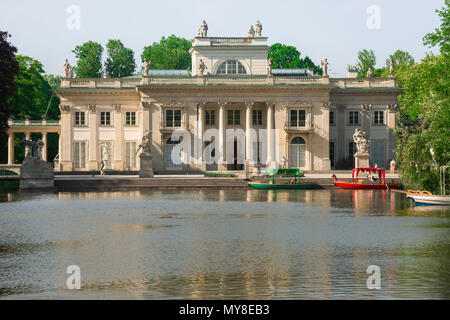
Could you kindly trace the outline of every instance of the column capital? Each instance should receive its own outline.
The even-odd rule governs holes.
[[[396,103],[394,104],[387,104],[387,107],[390,112],[396,112],[398,109],[398,104]]]
[[[247,108],[250,108],[254,106],[255,102],[255,101],[250,100],[248,101],[244,101],[245,104]]]
[[[328,100],[327,102],[323,102],[322,104],[322,108],[325,109],[329,109],[331,105],[331,104]]]
[[[96,112],[96,105],[94,104],[89,104],[88,107],[89,111],[91,114],[95,114]]]
[[[122,109],[122,105],[120,104],[114,104],[113,106],[115,111],[119,113],[120,113]]]
[[[151,105],[151,102],[145,101],[141,101],[141,105],[143,109],[148,109],[146,110],[150,109]]]
[[[370,112],[370,111],[372,107],[372,105],[370,104],[364,104],[361,106],[364,113],[366,113]]]
[[[221,106],[225,107],[228,103],[228,101],[222,101],[220,100],[216,103],[218,103],[219,107],[223,107]]]
[[[346,107],[346,104],[335,104],[335,105],[339,112],[340,111],[344,111]]]
[[[70,105],[64,104],[60,104],[59,106],[61,113],[70,113],[72,110],[72,106]]]
[[[197,104],[197,106],[201,109],[205,107],[207,103],[206,101],[198,101]]]

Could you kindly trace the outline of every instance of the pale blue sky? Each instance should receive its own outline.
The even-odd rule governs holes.
[[[308,55],[317,65],[322,58],[328,58],[330,76],[346,76],[347,65],[355,63],[357,51],[362,48],[373,49],[377,57],[377,66],[383,65],[388,55],[398,49],[407,50],[418,60],[431,50],[422,45],[422,37],[440,25],[439,18],[434,10],[443,6],[444,0],[255,0],[167,0],[163,1],[145,0],[38,0],[0,0],[0,30],[6,30],[12,34],[11,40],[21,54],[30,56],[42,62],[47,73],[62,74],[65,57],[74,65],[75,59],[72,50],[75,46],[89,40],[98,41],[104,46],[108,39],[121,39],[126,46],[133,49],[140,68],[140,55],[144,46],[160,40],[161,36],[173,34],[190,39],[194,37],[203,19],[207,21],[209,27],[208,36],[246,36],[250,25],[259,20],[263,23],[263,35],[268,36],[270,44],[278,42],[296,46],[303,56]],[[67,8],[75,4],[81,9],[81,28],[72,30],[66,26],[68,17]],[[366,24],[369,16],[366,11],[372,4],[380,7],[380,29],[369,29]]]

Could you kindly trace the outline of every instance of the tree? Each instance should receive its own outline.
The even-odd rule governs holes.
[[[441,20],[441,24],[440,28],[436,28],[434,33],[428,33],[423,39],[424,45],[429,45],[430,47],[439,46],[441,54],[450,54],[450,41],[449,43],[450,37],[450,0],[445,0],[444,7],[439,10],[435,10],[439,15]]]
[[[101,78],[103,73],[102,68],[102,60],[103,48],[101,44],[92,41],[88,41],[81,45],[77,45],[73,51],[73,52],[78,60],[76,66],[73,68],[75,72],[77,78]]]
[[[11,112],[12,103],[9,98],[16,90],[16,86],[14,79],[19,69],[19,65],[15,58],[16,48],[9,43],[7,38],[11,36],[6,32],[0,31],[0,106],[0,143],[6,138],[4,134],[7,128],[7,121]]]
[[[152,45],[144,47],[141,57],[142,61],[146,59],[151,62],[151,69],[180,69],[187,70],[191,68],[191,56],[189,52],[191,45],[191,41],[171,35],[168,38],[162,37],[159,43],[155,41]]]
[[[320,66],[314,64],[311,59],[307,56],[303,59],[300,58],[301,54],[296,47],[283,44],[279,43],[274,43],[269,49],[268,54],[268,58],[272,58],[273,62],[272,67],[275,68],[285,69],[308,68],[313,69],[316,74],[321,74],[322,70],[321,70]]]
[[[446,165],[450,163],[450,79],[447,74],[450,67],[450,57],[446,55],[433,56],[429,55],[421,63],[414,65],[403,65],[396,72],[400,86],[406,90],[399,96],[400,111],[400,125],[398,129],[399,140],[397,150],[397,155],[402,182],[409,188],[424,189],[435,193],[439,191],[439,175],[438,166]],[[434,149],[434,160],[429,150]],[[450,180],[447,173],[446,182]]]
[[[136,67],[134,56],[134,52],[130,49],[125,47],[120,40],[109,40],[106,46],[107,50],[107,58],[105,64],[105,73],[106,77],[111,78],[115,78],[126,77],[134,74]]]
[[[373,50],[370,50],[364,49],[359,51],[358,52],[358,61],[356,65],[350,65],[348,66],[348,70],[354,70],[358,72],[358,77],[361,78],[365,78],[370,67],[373,71],[375,69],[376,59],[375,55]]]
[[[390,59],[392,59],[396,67],[402,65],[413,65],[415,62],[413,57],[406,51],[398,50],[389,56],[389,59],[386,59],[386,66],[389,67],[390,65]]]
[[[48,107],[48,118],[56,120],[59,115],[59,110],[58,108],[59,100],[57,96],[52,97],[53,93],[53,89],[45,77],[42,64],[38,61],[30,57],[20,55],[16,55],[16,59],[19,65],[19,71],[14,79],[17,87],[14,93],[9,99],[13,106],[12,115],[18,119],[24,119],[27,115],[32,119],[41,119]],[[50,100],[51,98],[51,105],[49,106]]]
[[[60,88],[61,80],[62,77],[58,75],[49,74],[45,74],[44,77],[52,88],[54,89],[58,89]]]

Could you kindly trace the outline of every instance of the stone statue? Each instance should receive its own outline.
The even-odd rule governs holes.
[[[144,65],[143,76],[148,76],[148,73],[150,68],[151,62],[146,59],[144,59]]]
[[[353,139],[357,147],[358,154],[359,153],[368,153],[370,144],[367,138],[366,137],[366,133],[356,128],[353,135]]]
[[[256,23],[256,35],[257,37],[261,37],[262,35],[262,25],[260,21],[258,20]]]
[[[200,59],[199,68],[199,75],[202,76],[203,76],[204,73],[207,68],[205,64],[202,60],[203,59]]]
[[[272,69],[273,59],[271,58],[268,59],[267,73],[269,76],[272,75]]]
[[[393,77],[394,77],[395,66],[392,57],[390,60],[390,76]]]
[[[73,78],[73,72],[72,68],[69,63],[67,58],[64,65],[65,74],[65,78]]]
[[[255,35],[255,31],[253,26],[252,24],[248,32],[248,36],[249,38],[253,38]]]
[[[29,158],[36,158],[34,159],[42,160],[42,151],[44,144],[42,140],[36,141],[29,140],[23,139],[22,144],[30,149],[30,151],[26,153],[26,157]]]
[[[142,138],[141,144],[139,145],[137,150],[136,153],[142,148],[142,153],[146,154],[150,154],[151,152],[151,148],[150,150],[151,144],[151,131],[147,130],[144,130],[144,132]]]
[[[328,77],[328,65],[327,58],[325,58],[321,63],[323,73],[323,77]]]
[[[198,31],[198,35],[196,36],[201,37],[207,37],[208,26],[207,25],[205,20],[203,20],[202,24],[199,29]]]
[[[372,78],[374,74],[372,68],[369,68],[367,72],[367,78]]]

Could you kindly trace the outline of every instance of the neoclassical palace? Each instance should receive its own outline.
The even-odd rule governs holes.
[[[207,29],[203,24],[198,35],[191,41],[192,71],[178,70],[151,70],[147,61],[142,75],[124,78],[90,79],[72,78],[69,73],[61,82],[61,88],[55,92],[61,100],[59,159],[55,166],[58,171],[81,171],[98,170],[102,159],[106,168],[117,170],[139,170],[139,155],[138,148],[145,130],[151,131],[151,153],[153,157],[153,167],[156,172],[235,170],[244,170],[258,162],[264,167],[268,161],[280,163],[283,156],[287,158],[288,167],[320,171],[334,169],[339,160],[352,158],[356,150],[352,137],[355,127],[365,132],[370,141],[370,163],[384,168],[394,156],[397,97],[401,91],[395,78],[333,78],[328,76],[326,59],[322,64],[324,74],[319,76],[306,69],[272,69],[268,54],[268,38],[261,35],[261,27],[255,31],[251,29],[247,37],[207,37]],[[172,151],[180,140],[173,139],[172,133],[181,129],[193,135],[190,157],[184,154],[182,163],[173,160]],[[239,131],[244,133],[244,140],[230,138],[227,134]],[[194,156],[195,142],[201,147],[200,155]],[[218,163],[210,163],[217,151],[220,155]],[[216,129],[214,135],[205,134],[209,129]],[[255,139],[250,139],[250,132],[256,132]]]

